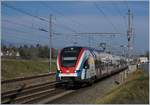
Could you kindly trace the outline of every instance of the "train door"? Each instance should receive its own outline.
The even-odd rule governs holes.
[[[88,60],[86,60],[83,65],[82,76],[81,74],[81,79],[88,79],[89,77],[88,73],[89,69],[89,67]]]
[[[98,65],[97,63],[98,69],[98,70],[97,74],[96,74],[98,78],[100,78],[102,74],[102,71],[101,62],[102,61],[98,60]]]
[[[101,67],[101,72],[102,76],[106,75],[107,73],[107,68],[106,64],[108,64],[106,62],[102,62]]]
[[[101,74],[101,64],[100,66],[101,62],[100,61],[96,59],[95,62],[95,66],[96,74],[96,78],[99,78]]]
[[[96,76],[96,72],[94,58],[91,56],[90,55],[88,60],[89,68],[87,71],[88,78],[91,78]]]

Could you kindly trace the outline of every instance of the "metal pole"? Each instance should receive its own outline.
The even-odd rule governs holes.
[[[130,58],[130,51],[132,46],[131,43],[131,39],[132,35],[131,37],[132,33],[131,20],[131,10],[129,8],[128,13],[128,29],[127,33],[128,41],[128,58]]]
[[[49,18],[49,38],[50,36],[49,42],[50,46],[49,53],[49,72],[51,72],[51,65],[52,67],[51,62],[51,57],[52,53],[51,55],[52,42],[52,15],[50,15]]]

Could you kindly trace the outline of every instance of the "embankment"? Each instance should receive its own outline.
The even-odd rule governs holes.
[[[148,104],[149,102],[149,78],[148,74],[144,73],[143,70],[137,70],[133,72],[134,73],[129,74],[128,79],[127,77],[126,82],[123,82],[125,83],[119,85],[111,90],[111,91],[106,94],[105,94],[103,98],[97,98],[96,102],[94,103],[99,104]]]

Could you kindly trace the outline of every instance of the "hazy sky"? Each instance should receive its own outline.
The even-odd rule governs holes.
[[[97,47],[100,42],[105,42],[114,49],[121,45],[127,45],[127,37],[126,33],[127,29],[127,16],[128,8],[130,8],[133,15],[133,26],[135,34],[134,35],[134,47],[137,52],[143,52],[148,50],[149,36],[148,30],[149,28],[149,17],[148,13],[149,8],[148,1],[137,1],[133,2],[129,1],[109,2],[111,1],[102,2],[98,1],[96,2],[70,1],[72,2],[63,1],[59,2],[59,1],[33,2],[29,1],[23,2],[6,1],[8,2],[2,2],[2,40],[15,43],[23,43],[34,44],[39,43],[44,45],[44,44],[48,45],[49,41],[49,33],[38,30],[38,28],[48,30],[49,28],[49,23],[39,19],[40,18],[44,19],[49,21],[49,15],[51,14],[53,15],[52,19],[53,25],[52,23],[53,32],[60,33],[64,33],[60,35],[54,34],[52,38],[54,47],[62,47],[66,46],[73,45],[73,42],[77,41],[78,45],[87,46],[89,45],[89,39],[88,35],[83,35],[75,36],[75,32],[98,32],[103,33],[107,32],[118,33],[122,35],[113,37],[114,36],[106,36],[90,35],[90,42],[92,47]]]

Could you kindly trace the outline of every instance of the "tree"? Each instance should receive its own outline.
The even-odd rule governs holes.
[[[31,53],[27,45],[22,46],[24,47],[21,46],[19,49],[20,56],[24,59],[31,59]]]
[[[49,50],[48,46],[43,46],[45,47],[40,46],[38,50],[38,57],[44,58],[48,58],[49,56]]]
[[[38,44],[37,43],[36,48],[39,48],[40,46],[40,44]]]
[[[6,52],[8,49],[6,45],[2,45],[1,50],[2,51]]]
[[[17,48],[14,46],[10,49],[15,52],[17,51]]]
[[[24,45],[24,49],[28,49],[28,46],[26,45]]]
[[[34,47],[33,45],[27,46],[28,45],[23,45],[23,48],[21,45],[19,49],[18,48],[21,58],[26,59],[31,59],[39,57],[42,58],[49,58],[49,49],[47,45],[43,46],[39,44],[38,44]]]

